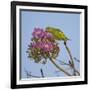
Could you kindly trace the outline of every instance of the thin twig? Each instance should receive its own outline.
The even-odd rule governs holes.
[[[40,69],[41,75],[44,79],[44,74],[42,69]]]
[[[53,59],[51,57],[50,60],[58,69],[66,74],[66,75],[71,76],[71,74],[70,74],[64,70],[64,69],[57,65]]]
[[[80,75],[79,71],[75,69],[75,72],[79,75]]]
[[[76,77],[75,69],[74,60],[73,62],[73,57],[72,57],[70,49],[68,47],[66,42],[64,42],[65,47],[69,55],[71,64],[72,64],[73,69],[73,73]]]
[[[59,60],[60,64],[63,65],[69,65],[69,64],[63,61]]]
[[[80,60],[78,60],[75,56],[74,59],[75,60],[78,62],[80,62]]]
[[[36,76],[31,74],[32,73],[25,70],[25,72],[27,76],[27,78],[31,77],[40,78],[40,76]]]
[[[63,63],[60,65],[65,65],[70,66],[68,67],[74,68],[72,67],[71,66],[70,64],[60,60],[57,60],[61,63]],[[79,71],[75,69],[75,72],[79,75],[80,75]]]

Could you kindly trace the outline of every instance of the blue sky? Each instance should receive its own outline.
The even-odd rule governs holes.
[[[26,69],[29,73],[30,72],[34,75],[41,76],[40,71],[40,70],[42,67],[45,77],[55,77],[58,75],[54,72],[58,70],[57,69],[48,59],[48,61],[45,65],[41,64],[34,63],[30,58],[26,57],[29,55],[26,53],[28,46],[29,43],[30,45],[30,40],[32,36],[32,33],[35,27],[39,27],[44,29],[48,26],[57,27],[55,28],[60,28],[66,35],[66,36],[70,38],[70,42],[69,40],[67,43],[71,51],[72,55],[78,59],[80,59],[80,14],[72,13],[66,13],[58,12],[60,13],[52,12],[43,12],[37,11],[39,12],[33,11],[23,11],[22,9],[21,14],[21,20],[22,18],[21,27],[21,39],[22,37],[21,42],[21,78],[25,78],[27,77],[25,71]],[[65,48],[63,44],[63,42],[59,42],[60,52],[58,57],[56,58],[59,60],[63,60],[67,62],[68,59],[69,61],[69,57]],[[61,72],[58,74],[61,78],[61,76],[65,76],[66,75]],[[77,69],[78,68],[79,70],[79,65],[77,62],[75,64]],[[59,64],[57,60],[56,62]]]

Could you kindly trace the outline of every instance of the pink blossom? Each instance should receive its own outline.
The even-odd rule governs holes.
[[[33,37],[38,38],[43,38],[44,36],[44,34],[43,29],[39,28],[35,28],[33,34],[32,32]]]
[[[43,51],[49,52],[52,51],[53,47],[53,46],[50,42],[48,43],[43,43]]]

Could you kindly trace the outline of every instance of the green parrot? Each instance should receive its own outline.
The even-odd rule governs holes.
[[[66,42],[68,39],[69,41],[68,37],[65,36],[65,35],[60,29],[52,27],[46,27],[46,32],[48,32],[52,34],[56,40],[62,40]]]

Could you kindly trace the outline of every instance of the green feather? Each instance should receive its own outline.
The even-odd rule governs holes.
[[[46,27],[46,31],[52,34],[56,40],[61,40],[65,41],[69,40],[68,37],[64,34],[65,33],[60,30],[60,29],[52,27]]]

